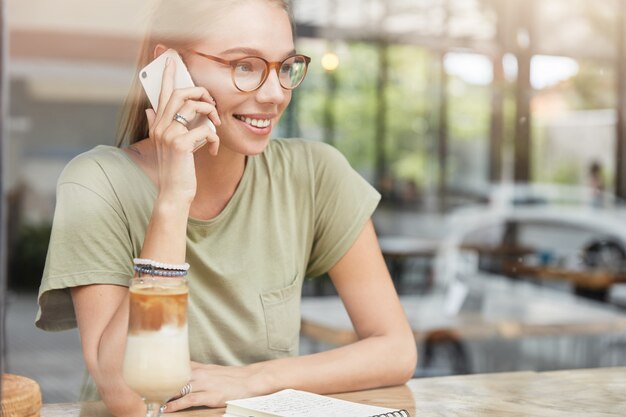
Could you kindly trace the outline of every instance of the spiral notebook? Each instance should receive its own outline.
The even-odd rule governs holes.
[[[406,410],[393,409],[363,404],[298,390],[286,389],[273,394],[237,400],[227,401],[226,411],[223,417],[411,417]]]

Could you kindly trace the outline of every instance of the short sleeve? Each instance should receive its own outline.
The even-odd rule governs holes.
[[[380,194],[363,178],[352,168],[347,160],[339,151],[327,144],[313,142],[310,149],[314,175],[314,239],[310,257],[307,268],[307,276],[313,277],[321,275],[329,270],[342,258],[358,237],[366,223],[371,217],[380,199]]]
[[[80,156],[69,164],[62,173],[57,186],[57,198],[52,230],[44,272],[39,292],[39,310],[36,321],[37,327],[47,330],[63,330],[77,326],[69,288],[77,286],[93,284],[111,284],[127,286],[132,274],[132,246],[127,223],[114,191],[107,178],[95,161]]]

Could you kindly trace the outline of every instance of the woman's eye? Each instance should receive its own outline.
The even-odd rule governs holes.
[[[237,65],[236,70],[242,72],[252,72],[253,70],[253,66],[251,63],[245,62],[239,62],[241,63],[237,63]]]

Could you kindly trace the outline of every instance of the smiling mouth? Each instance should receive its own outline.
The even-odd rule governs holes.
[[[259,119],[247,117],[246,116],[234,115],[235,118],[245,123],[257,128],[263,128],[268,127],[271,123],[271,119]]]

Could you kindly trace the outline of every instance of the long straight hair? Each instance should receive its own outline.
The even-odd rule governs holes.
[[[211,23],[219,19],[221,11],[236,4],[254,1],[264,1],[275,5],[283,9],[288,14],[292,27],[292,33],[295,37],[294,20],[288,0],[160,0],[154,9],[147,33],[142,44],[136,65],[136,74],[154,58],[154,50],[158,44],[163,44],[173,48],[189,45],[202,40],[211,34]],[[134,143],[148,137],[149,133],[149,128],[145,110],[150,108],[150,104],[143,90],[138,77],[134,77],[128,94],[122,109],[117,135],[116,145],[120,147]]]

